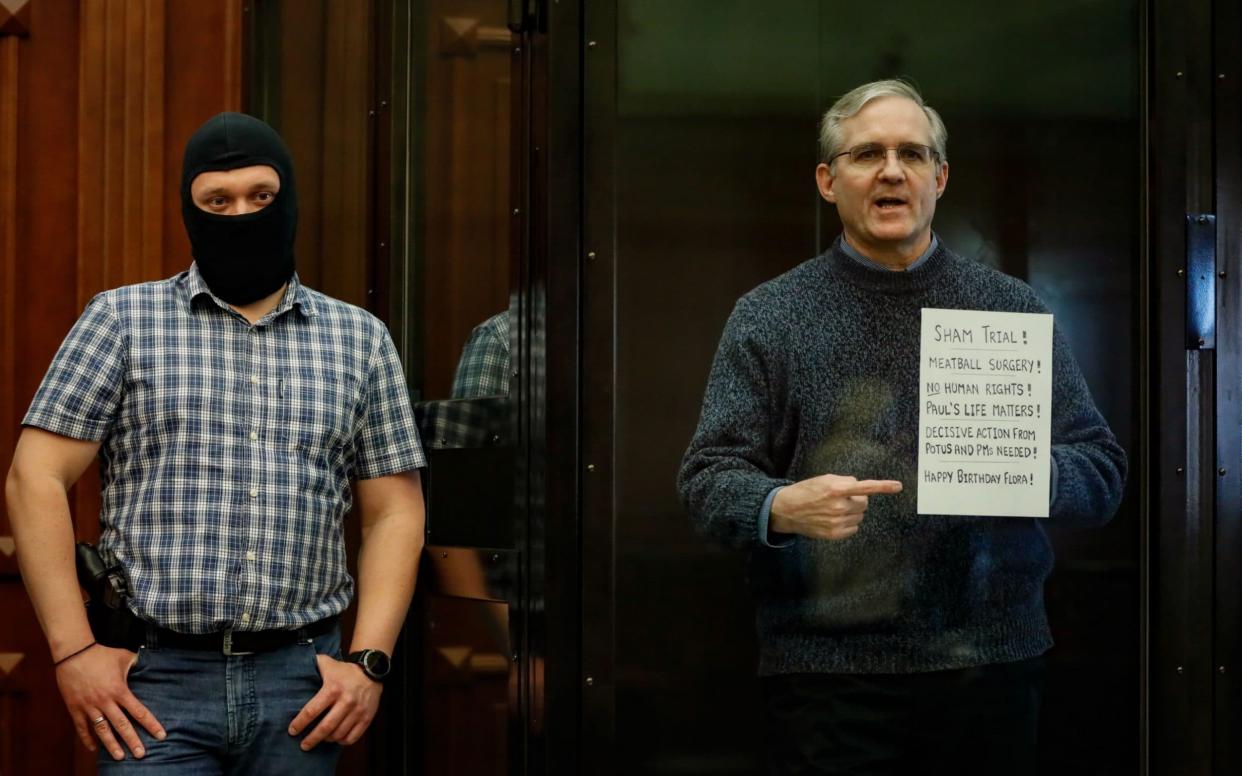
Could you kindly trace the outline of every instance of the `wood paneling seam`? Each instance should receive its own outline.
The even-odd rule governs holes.
[[[13,429],[17,426],[16,407],[16,306],[17,228],[17,122],[19,87],[19,60],[18,37],[0,38],[0,424],[4,424],[0,436],[0,444],[6,452],[14,447]]]

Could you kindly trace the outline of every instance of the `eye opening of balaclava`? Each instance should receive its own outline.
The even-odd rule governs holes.
[[[292,277],[295,266],[293,251],[297,218],[297,200],[290,154],[282,139],[269,125],[249,115],[225,111],[209,119],[187,141],[183,162],[181,189],[182,215],[199,273],[213,294],[229,304],[245,305],[274,293]],[[193,201],[191,187],[195,178],[205,172],[224,171],[265,164],[275,169],[280,181],[280,188],[273,201],[262,209],[242,215],[224,215],[201,210]]]

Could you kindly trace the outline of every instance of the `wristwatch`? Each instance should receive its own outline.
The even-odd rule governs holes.
[[[371,679],[382,682],[391,670],[391,661],[388,655],[380,650],[370,649],[366,649],[348,654],[343,661],[358,664]]]

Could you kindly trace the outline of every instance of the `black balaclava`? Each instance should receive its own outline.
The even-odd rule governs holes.
[[[270,126],[258,119],[241,113],[224,112],[208,120],[188,140],[184,154],[181,191],[183,219],[200,274],[213,294],[229,304],[245,305],[272,294],[292,277],[294,270],[293,248],[297,221],[297,198],[290,155],[282,139]],[[203,172],[222,171],[257,165],[268,165],[275,169],[280,179],[280,188],[273,201],[261,210],[241,215],[225,215],[203,211],[194,204],[190,184]]]

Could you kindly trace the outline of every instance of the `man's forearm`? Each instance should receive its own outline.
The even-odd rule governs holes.
[[[365,649],[378,649],[391,654],[404,621],[414,590],[419,560],[423,545],[424,524],[422,507],[421,503],[407,510],[388,513],[364,529],[359,555],[358,582],[358,612],[350,651]]]
[[[6,486],[6,499],[22,577],[55,661],[90,643],[93,639],[76,579],[74,552],[74,534],[67,494],[63,486],[52,477],[25,476],[15,471],[10,473]]]

